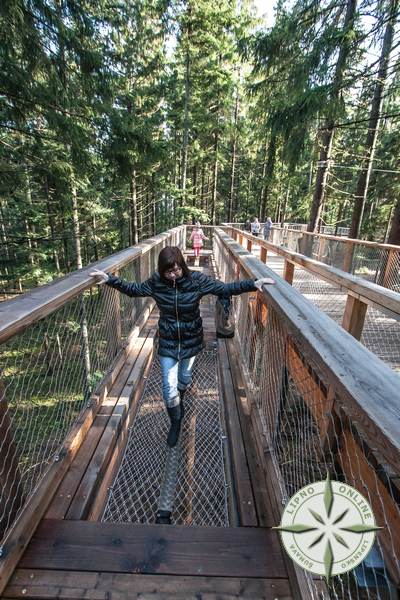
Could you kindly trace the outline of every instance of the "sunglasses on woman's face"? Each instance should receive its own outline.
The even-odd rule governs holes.
[[[182,268],[178,266],[172,269],[168,269],[170,270],[165,271],[165,275],[168,276],[178,275],[182,272]]]

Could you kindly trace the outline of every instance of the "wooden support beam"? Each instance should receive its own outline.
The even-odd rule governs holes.
[[[295,264],[287,260],[285,260],[284,265],[284,270],[283,277],[288,283],[292,285],[293,281],[294,274]]]
[[[230,367],[227,352],[225,340],[218,340],[218,351],[219,368],[221,380],[227,427],[228,431],[232,460],[234,484],[237,498],[237,503],[240,521],[241,526],[258,526],[251,483],[242,436],[236,405],[234,401],[235,395]]]
[[[366,303],[349,294],[347,297],[346,305],[343,318],[342,327],[354,337],[359,340],[361,339],[366,313],[368,306]]]
[[[260,248],[260,260],[265,263],[267,262],[267,248],[263,245],[261,245]]]
[[[247,250],[248,252],[252,252],[252,242],[253,244],[252,240],[248,239],[247,240]]]

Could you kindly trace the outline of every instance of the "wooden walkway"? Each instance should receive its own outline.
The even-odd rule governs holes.
[[[222,427],[229,439],[225,467],[229,487],[230,527],[171,526],[135,523],[101,523],[108,490],[116,475],[152,362],[158,315],[155,308],[139,333],[126,360],[106,397],[84,441],[49,505],[46,516],[41,522],[9,582],[3,596],[6,600],[19,598],[75,600],[175,599],[179,600],[288,599],[296,597],[293,566],[287,562],[281,548],[278,533],[270,528],[277,524],[271,488],[261,467],[262,462],[252,429],[248,404],[235,350],[232,340],[216,340],[214,325],[214,299],[208,296],[201,306],[207,344],[217,345]]]

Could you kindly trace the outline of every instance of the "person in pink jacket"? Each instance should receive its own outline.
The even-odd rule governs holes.
[[[199,259],[201,247],[203,246],[203,240],[209,240],[204,234],[202,230],[199,222],[196,222],[195,227],[191,233],[190,240],[192,241],[195,259]]]

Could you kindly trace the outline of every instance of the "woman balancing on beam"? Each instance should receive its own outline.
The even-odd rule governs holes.
[[[269,278],[235,281],[227,284],[198,272],[189,270],[179,247],[168,246],[161,250],[158,259],[158,271],[142,283],[131,283],[94,268],[90,275],[97,278],[99,284],[104,283],[132,297],[138,296],[143,297],[148,296],[154,298],[160,312],[159,325],[159,350],[162,378],[162,393],[171,424],[166,443],[173,448],[178,440],[184,412],[183,398],[186,390],[191,382],[193,364],[196,356],[204,347],[202,322],[199,306],[201,298],[209,293],[221,297],[227,297],[261,289],[264,284],[274,284],[274,280]]]

